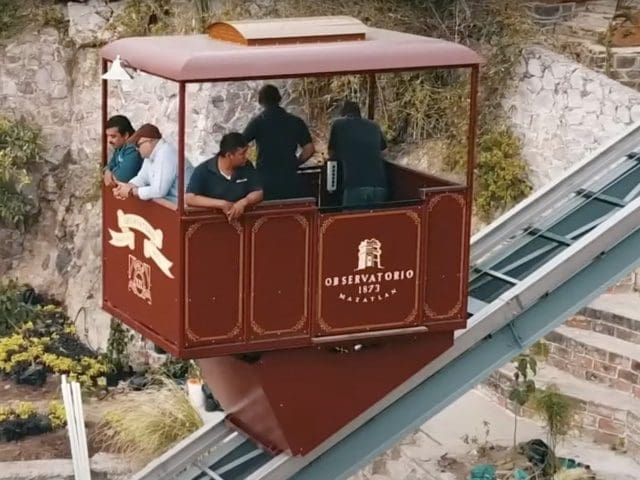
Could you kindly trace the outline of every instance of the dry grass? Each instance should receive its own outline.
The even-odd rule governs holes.
[[[591,480],[595,479],[593,472],[582,468],[577,469],[563,470],[554,475],[554,480]]]
[[[198,413],[193,407],[183,389],[167,378],[157,376],[156,385],[118,408],[107,412],[98,424],[94,439],[105,450],[125,455],[135,464],[142,464],[164,452],[172,445],[195,431],[202,426],[202,421]]]

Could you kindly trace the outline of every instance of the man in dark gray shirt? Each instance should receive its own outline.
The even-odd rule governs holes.
[[[387,147],[385,138],[379,126],[374,122],[362,117],[359,106],[354,101],[345,101],[341,111],[341,117],[334,121],[330,130],[328,149],[330,158],[341,164],[344,191],[343,196],[343,206],[362,206],[384,202],[388,195],[384,159],[382,153]]]

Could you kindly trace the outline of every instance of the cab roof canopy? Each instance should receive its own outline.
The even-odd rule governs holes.
[[[472,50],[459,44],[438,39],[381,29],[369,28],[354,18],[342,16],[256,20],[214,23],[208,29],[208,35],[134,37],[117,40],[103,47],[101,53],[104,59],[112,61],[119,55],[126,66],[174,81],[195,82],[250,79],[295,77],[328,74],[378,72],[443,67],[468,67],[482,63],[481,57]]]

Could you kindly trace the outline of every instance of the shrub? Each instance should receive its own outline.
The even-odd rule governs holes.
[[[528,195],[532,191],[532,186],[529,180],[527,166],[520,154],[520,141],[510,128],[503,126],[487,131],[480,139],[478,148],[477,173],[477,180],[476,209],[481,218],[488,219],[494,212],[505,210]]]
[[[123,8],[110,22],[110,28],[116,32],[119,37],[124,37],[154,35],[172,32],[172,24],[175,11],[171,8],[170,1],[166,0],[128,0]]]
[[[25,287],[20,285],[16,282],[11,280],[7,282],[0,284],[0,337],[9,334],[29,319],[32,318],[33,310],[31,306],[22,301],[22,292]]]
[[[533,408],[537,415],[541,417],[544,422],[547,433],[550,453],[545,470],[549,473],[554,473],[558,470],[556,451],[558,441],[568,434],[572,423],[575,409],[575,405],[573,401],[558,391],[557,387],[552,385],[545,389],[537,391],[533,398]]]
[[[16,227],[22,227],[33,207],[27,198],[22,192],[22,187],[31,181],[28,171],[38,158],[41,150],[40,130],[23,120],[12,120],[0,116],[0,224]]]
[[[176,442],[184,438],[202,426],[202,421],[183,389],[165,377],[155,377],[155,384],[148,388],[129,403],[119,406],[117,410],[108,411],[98,425],[94,437],[97,443],[110,451],[126,455],[134,461],[143,463],[160,454]]]
[[[21,3],[14,0],[0,0],[0,39],[4,39],[9,38],[21,29],[27,20],[27,12],[23,7]]]
[[[120,321],[112,317],[110,325],[110,333],[108,338],[106,351],[103,358],[111,373],[124,372],[129,366],[129,360],[128,347],[134,336]]]
[[[66,413],[63,404],[59,402],[54,400],[49,403],[48,408],[48,417],[54,430],[66,426]]]
[[[38,412],[35,406],[30,402],[20,402],[15,406],[0,406],[0,441],[14,441],[30,435],[36,435],[49,432],[66,426],[66,419],[64,407],[58,401],[52,401],[49,405],[47,413],[42,413]]]
[[[60,333],[56,330],[46,336],[39,336],[32,322],[26,322],[12,335],[0,337],[0,372],[12,377],[17,381],[34,366],[40,366],[40,370],[61,374],[68,374],[71,381],[78,381],[85,388],[92,388],[103,384],[105,375],[108,370],[107,365],[77,339],[64,331]],[[47,374],[43,372],[42,383]],[[64,339],[61,345],[60,338]]]

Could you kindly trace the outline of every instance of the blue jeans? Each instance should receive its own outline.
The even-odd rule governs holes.
[[[387,189],[383,187],[359,187],[361,188],[346,189],[343,194],[343,206],[349,207],[350,206],[365,206],[386,201],[387,197]]]

